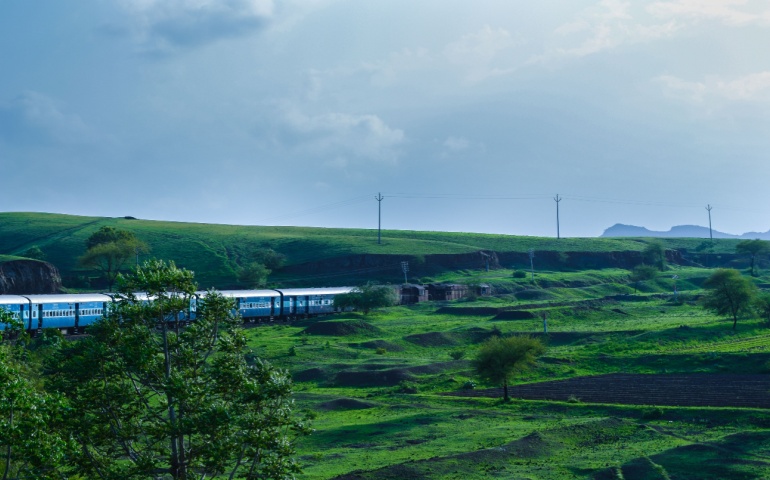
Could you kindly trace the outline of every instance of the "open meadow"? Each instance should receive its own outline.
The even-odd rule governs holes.
[[[311,418],[315,432],[299,442],[299,455],[307,478],[385,479],[390,478],[530,478],[534,479],[611,478],[640,479],[666,478],[733,479],[770,477],[770,383],[765,379],[759,394],[763,408],[735,408],[729,379],[738,374],[758,374],[764,380],[770,367],[770,331],[765,320],[742,318],[733,334],[730,321],[707,312],[698,303],[701,282],[711,273],[708,269],[676,267],[641,285],[636,295],[623,270],[536,273],[534,284],[530,278],[512,279],[512,270],[462,272],[472,283],[504,281],[512,293],[501,296],[388,308],[365,316],[356,313],[248,329],[251,347],[259,355],[293,372],[298,409]],[[501,401],[499,388],[479,382],[470,363],[479,344],[492,335],[535,334],[549,343],[536,368],[516,379],[518,385],[622,373],[646,377],[620,376],[586,401],[577,386],[562,388],[560,400],[525,400]],[[619,401],[606,394],[632,386],[636,378],[660,378],[693,373],[721,406],[669,405],[667,399],[680,394],[673,385],[662,385],[650,393]],[[671,290],[673,274],[679,276],[676,300]],[[546,313],[548,333],[544,335],[542,314]],[[696,405],[698,393],[693,390],[691,401]]]

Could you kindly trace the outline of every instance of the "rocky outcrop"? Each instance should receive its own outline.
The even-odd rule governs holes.
[[[59,293],[62,288],[61,277],[57,268],[50,263],[33,260],[14,260],[0,263],[0,294],[40,294]]]

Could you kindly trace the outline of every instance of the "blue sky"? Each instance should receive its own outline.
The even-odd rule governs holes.
[[[0,209],[234,224],[377,228],[377,192],[383,193],[383,228],[481,232],[555,236],[555,195],[559,194],[562,236],[595,236],[616,222],[663,230],[678,224],[708,224],[706,205],[713,205],[714,228],[728,233],[769,230],[770,170],[770,4],[756,0],[546,1],[163,0],[0,0],[0,164],[5,192]]]

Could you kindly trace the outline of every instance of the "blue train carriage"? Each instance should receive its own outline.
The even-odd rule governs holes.
[[[25,311],[25,323],[29,332],[38,333],[45,328],[56,328],[66,334],[82,333],[85,328],[99,319],[104,315],[107,305],[112,302],[112,298],[103,294],[53,294],[51,295],[25,295],[29,305],[29,312]]]
[[[236,306],[236,312],[242,317],[244,321],[252,323],[264,320],[272,320],[283,317],[281,306],[281,293],[275,290],[227,290],[218,292],[224,297],[234,299]],[[203,299],[205,302],[205,295]]]
[[[27,299],[21,296],[15,295],[0,295],[0,309],[4,310],[12,314],[17,319],[23,319],[25,310],[28,312],[28,308],[29,303]],[[9,328],[9,325],[4,323],[0,323],[0,332]],[[26,327],[29,321],[25,321],[25,329]]]
[[[334,299],[336,295],[349,293],[354,290],[354,287],[332,287],[328,288],[313,288],[291,289],[283,289],[279,290],[283,297],[282,303],[285,316],[289,318],[298,317],[308,317],[322,315],[328,315],[337,311],[334,307]]]

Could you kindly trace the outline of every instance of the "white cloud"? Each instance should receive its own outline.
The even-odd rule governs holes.
[[[714,76],[710,76],[701,81],[687,81],[671,75],[661,75],[652,80],[661,85],[665,93],[671,96],[697,102],[703,102],[709,99],[719,99],[749,101],[770,101],[770,72],[766,71],[729,79]]]
[[[51,97],[33,91],[26,91],[4,104],[0,104],[0,138],[4,138],[8,143],[13,143],[29,145],[44,145],[57,144],[61,145],[86,144],[96,140],[96,133],[78,115],[64,112]]]
[[[123,0],[122,5],[130,15],[129,20],[138,41],[149,51],[154,52],[168,53],[180,48],[197,46],[224,38],[238,36],[262,29],[272,18],[275,8],[272,0]]]
[[[282,129],[281,136],[282,143],[291,148],[297,148],[326,158],[326,165],[345,168],[352,159],[365,159],[390,162],[396,161],[399,155],[399,148],[405,141],[404,131],[389,126],[377,116],[369,114],[359,115],[335,112],[316,115],[307,115],[292,107],[283,108],[280,117]]]
[[[653,3],[647,7],[648,12],[658,17],[698,21],[707,20],[715,20],[730,26],[742,26],[752,24],[770,25],[770,11],[765,0],[756,1],[742,0],[676,0],[674,1],[661,1]]]
[[[554,30],[555,35],[569,46],[557,46],[539,56],[535,57],[535,62],[544,62],[554,58],[574,56],[581,57],[612,49],[624,44],[650,41],[672,36],[680,27],[675,21],[671,20],[664,23],[645,23],[645,18],[633,9],[638,5],[617,0],[602,0],[597,7],[583,11],[579,17],[563,24]]]
[[[491,76],[512,71],[510,64],[507,66],[495,65],[496,61],[501,60],[501,56],[519,44],[505,28],[494,28],[486,24],[480,31],[465,35],[456,41],[452,42],[445,47],[443,54],[451,63],[459,66],[465,71],[466,79],[473,81],[483,80]]]

